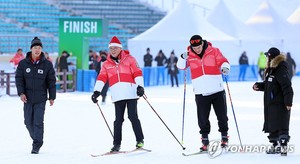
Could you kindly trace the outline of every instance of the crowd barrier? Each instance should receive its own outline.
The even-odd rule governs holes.
[[[67,72],[56,72],[57,77],[59,77],[56,82],[57,86],[57,92],[66,92],[75,91],[92,92],[94,88],[95,83],[97,76],[96,70],[82,70],[78,69],[77,71]],[[144,80],[144,86],[147,87],[154,86],[171,85],[170,74],[169,76],[167,68],[163,67],[146,67],[142,68]],[[239,79],[241,69],[244,69],[237,65],[232,65],[231,68],[230,73],[227,78],[228,81],[256,81],[261,79],[258,76],[258,70],[256,65],[250,65],[244,68],[245,72],[244,80],[241,76]],[[11,93],[11,88],[15,86],[15,73],[7,73],[2,70],[0,73],[0,88],[6,89],[6,94],[11,95],[16,95]],[[186,76],[186,80],[187,84],[191,84],[191,75],[189,69],[185,71],[183,70],[179,70],[178,77],[178,83],[183,85],[184,81],[184,77]],[[300,72],[298,72],[296,76],[300,76]]]
[[[12,96],[17,96],[17,93],[13,94],[12,90],[13,86],[14,88],[16,87],[15,84],[15,73],[9,72],[10,73],[3,71],[5,70],[1,70],[0,73],[0,88],[2,88],[6,90],[6,94]]]
[[[168,73],[168,69],[164,67],[145,67],[143,68],[142,68],[144,80],[144,85],[145,87],[154,86],[171,85],[170,75]],[[97,74],[95,70],[77,70],[77,91],[90,92],[92,92],[94,87],[95,82],[97,77]],[[227,78],[228,81],[257,81],[258,79],[258,70],[256,66],[257,65],[251,65],[247,66],[244,68],[245,72],[245,77],[239,79],[240,70],[240,66],[238,65],[232,65],[231,68],[230,73]],[[178,83],[183,85],[184,81],[185,71],[183,70],[179,70],[178,77]],[[186,70],[186,80],[187,84],[191,84],[191,78],[190,69]]]
[[[144,67],[143,70],[143,74],[145,86],[150,86],[167,85],[171,85],[170,74],[169,76],[168,71],[169,70],[164,67]],[[254,81],[258,80],[258,70],[256,65],[252,65],[244,67],[242,67],[238,65],[232,65],[231,68],[230,73],[227,78],[228,81]],[[185,71],[183,70],[179,70],[178,76],[178,80],[179,84],[183,84],[184,82],[184,77]],[[191,77],[189,68],[186,72],[187,83],[191,83]],[[240,76],[241,71],[245,71],[245,75],[243,79],[242,74]]]
[[[57,76],[56,82],[57,92],[71,92],[76,90],[76,72],[75,70],[73,71],[65,72],[67,71],[60,72],[56,72],[56,78]],[[5,94],[12,96],[17,96],[15,80],[15,72],[10,71],[8,72],[3,71],[5,70],[1,70],[0,73],[0,87],[1,89],[5,89]]]
[[[77,72],[77,87],[76,85],[77,91],[90,92],[92,92],[94,88],[94,86],[97,76],[97,74],[95,70],[82,70],[78,69]]]
[[[238,65],[232,65],[231,67],[230,74],[228,76],[228,81],[258,81],[256,80],[260,79],[258,73],[258,69],[257,65],[249,65],[245,67]],[[244,68],[245,74],[244,78],[240,77],[240,74],[243,70]]]
[[[65,69],[63,72],[56,72],[57,82],[56,80],[57,92],[72,92],[76,90],[76,74],[77,74],[75,70],[67,72]]]

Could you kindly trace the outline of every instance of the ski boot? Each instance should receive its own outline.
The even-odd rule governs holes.
[[[289,136],[285,135],[283,135],[279,137],[280,148],[280,152],[281,156],[287,156],[288,147],[287,144],[289,140]]]
[[[287,156],[288,147],[286,146],[281,146],[280,149],[281,156]]]
[[[228,148],[228,140],[229,136],[222,136],[221,143],[221,148]]]
[[[200,147],[200,152],[207,152],[208,151],[209,139],[207,138],[201,138],[203,146],[202,144],[202,147]]]
[[[136,147],[137,149],[142,148],[143,148],[144,144],[144,143],[143,139],[142,141],[138,141],[136,145]]]
[[[280,145],[279,147],[277,142],[273,142],[273,144],[266,152],[266,154],[279,154],[280,152]]]
[[[119,152],[120,150],[120,145],[115,145],[112,147],[110,152]]]

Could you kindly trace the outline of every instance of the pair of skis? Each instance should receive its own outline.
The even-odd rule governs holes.
[[[215,150],[215,152],[201,151],[189,153],[182,153],[183,156],[191,156],[203,154],[207,154],[213,158],[218,156],[229,151],[228,148],[220,148],[222,149],[218,151],[218,154]]]
[[[150,152],[153,150],[142,148],[135,148],[135,149],[127,151],[110,151],[103,154],[94,154],[90,155],[93,157],[97,157],[110,155],[121,154],[127,154],[135,152],[140,152],[138,151],[143,152]]]
[[[197,151],[199,152],[187,153],[182,153],[183,156],[192,156],[202,154],[206,154],[209,152],[203,151]]]
[[[93,154],[90,156],[94,157],[98,157],[110,155],[123,154],[127,154],[140,151],[143,152],[150,152],[153,150],[142,148],[137,148],[132,150],[126,151],[118,151],[108,152],[101,154]],[[199,152],[187,153],[182,153],[183,156],[191,156],[203,154],[207,154],[212,156],[213,158],[213,154],[209,154],[209,152],[205,151],[197,151]],[[223,152],[227,152],[228,150],[226,148],[222,148],[221,153],[219,155],[223,154]]]

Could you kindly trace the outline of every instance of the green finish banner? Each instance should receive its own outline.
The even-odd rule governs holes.
[[[101,19],[79,18],[60,18],[59,21],[59,55],[60,53],[61,55],[62,51],[67,51],[72,55],[77,57],[77,68],[80,69],[88,69],[88,53],[89,45],[88,38],[91,37],[102,37],[107,35],[107,22]]]

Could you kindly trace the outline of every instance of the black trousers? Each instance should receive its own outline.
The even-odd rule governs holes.
[[[122,135],[122,125],[124,121],[124,117],[125,107],[127,106],[128,117],[131,122],[132,126],[136,139],[137,143],[138,141],[142,141],[144,138],[142,130],[140,121],[138,117],[137,108],[137,99],[132,99],[128,100],[123,100],[115,102],[115,112],[114,131],[114,139],[113,144],[116,145],[121,145]]]
[[[227,136],[228,128],[228,121],[227,112],[226,97],[224,89],[223,91],[207,96],[200,95],[196,95],[195,97],[197,108],[198,124],[200,128],[200,134],[202,134],[202,137],[207,138],[207,137],[210,132],[211,128],[209,118],[210,113],[211,109],[211,105],[212,105],[216,114],[218,120],[219,132],[221,132],[222,136]]]
[[[178,77],[176,72],[172,71],[170,71],[171,87],[172,86],[173,88],[174,84],[174,78],[175,80],[177,88],[178,86]]]
[[[41,147],[43,143],[44,125],[44,120],[45,106],[46,102],[37,103],[33,104],[28,102],[26,103],[24,103],[24,122],[29,133],[33,141],[33,147]]]

